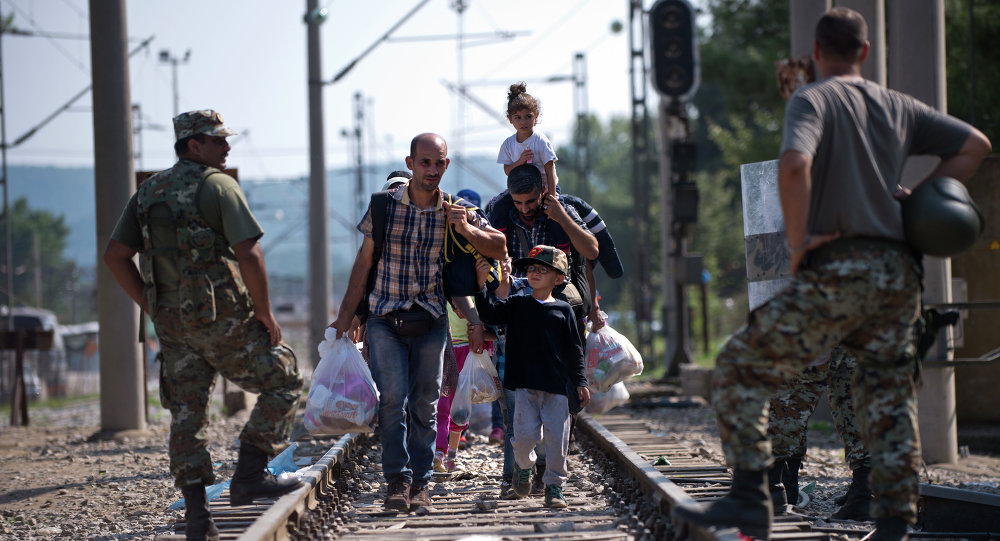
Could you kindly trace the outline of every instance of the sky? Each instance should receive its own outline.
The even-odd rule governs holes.
[[[572,82],[545,82],[546,77],[571,75],[575,53],[587,55],[587,110],[603,121],[630,113],[628,18],[628,0],[466,0],[461,22],[466,38],[460,64],[458,39],[460,20],[452,0],[428,0],[409,18],[404,17],[423,0],[319,0],[329,14],[321,29],[322,78],[328,81],[402,20],[389,41],[378,44],[342,79],[323,88],[326,166],[331,169],[353,166],[353,142],[343,134],[355,130],[355,93],[363,95],[365,162],[397,162],[402,169],[411,137],[424,131],[438,132],[450,143],[450,155],[496,155],[502,141],[514,130],[494,117],[505,109],[507,86],[522,79],[543,107],[538,127],[556,146],[569,145],[575,116]],[[309,172],[309,152],[305,1],[245,0],[128,0],[126,8],[130,49],[141,48],[130,60],[131,100],[142,114],[134,144],[137,170],[158,170],[172,165],[174,99],[172,66],[160,60],[162,50],[177,61],[178,110],[214,108],[239,135],[231,138],[230,167],[238,167],[240,179],[273,180],[305,177]],[[26,37],[5,34],[1,45],[7,140],[13,143],[91,84],[88,0],[1,0],[0,13],[13,14],[15,27],[41,35]],[[7,151],[10,165],[93,166],[92,95],[88,92],[25,141]],[[491,114],[447,89],[458,82],[460,69],[470,93],[495,113]],[[496,39],[498,32],[515,33],[512,39]],[[616,20],[626,28],[616,34],[611,27]],[[139,48],[143,40],[153,37],[148,47]]]

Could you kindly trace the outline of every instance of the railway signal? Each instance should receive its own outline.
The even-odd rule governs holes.
[[[656,89],[666,96],[687,100],[697,89],[700,77],[696,40],[696,33],[693,7],[685,0],[658,0],[649,11],[649,25],[651,36],[651,63],[653,71],[653,82]]]

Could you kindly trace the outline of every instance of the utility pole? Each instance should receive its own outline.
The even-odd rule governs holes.
[[[457,68],[457,85],[460,94],[464,94],[466,90],[464,75],[464,55],[465,41],[464,30],[464,12],[467,7],[466,0],[451,0],[451,7],[457,12],[457,38],[456,42]],[[457,102],[457,127],[455,134],[453,147],[455,158],[461,160],[464,156],[464,144],[466,132],[465,102],[459,98]],[[461,186],[463,182],[459,181],[456,185]]]
[[[364,101],[360,92],[355,92],[354,99],[355,125],[353,132],[355,156],[356,181],[355,194],[355,224],[360,223],[361,219],[365,193],[364,186],[364,148],[363,144],[364,140],[363,136],[364,116]],[[363,240],[360,231],[355,231],[354,235],[357,247],[359,250]]]
[[[633,290],[635,319],[638,333],[638,349],[644,359],[653,359],[653,348],[651,330],[651,306],[652,290],[650,282],[650,259],[647,241],[650,237],[648,224],[649,184],[649,116],[646,104],[646,93],[647,75],[645,57],[645,25],[642,0],[629,0],[630,14],[629,36],[630,40],[630,84],[631,92],[632,154],[633,228],[636,239],[636,277]]]
[[[325,337],[325,330],[331,317],[330,309],[332,288],[326,182],[324,119],[322,90],[323,85],[321,62],[320,27],[327,18],[327,11],[318,7],[318,0],[307,0],[304,21],[307,27],[308,85],[309,110],[308,115],[310,155],[309,194],[309,312],[310,316],[309,331],[310,344],[319,344]],[[312,365],[316,366],[319,361],[318,350],[309,347]]]
[[[179,58],[171,54],[169,50],[164,49],[159,52],[159,59],[161,63],[171,64],[172,70],[173,111],[174,118],[179,114],[179,96],[177,70],[178,64],[186,64],[189,60],[191,53],[190,49],[186,51],[183,57]]]
[[[2,62],[3,54],[2,44],[3,40],[3,31],[0,27],[0,174],[2,174],[3,194],[4,248],[4,286],[6,290],[6,304],[8,308],[4,329],[13,331],[13,316],[9,308],[13,307],[13,272],[12,249],[12,236],[9,200],[9,180],[7,168],[7,152],[8,144],[6,130],[6,124],[7,112],[4,94],[5,81]],[[0,376],[0,384],[6,379],[6,370]],[[8,357],[14,359],[13,352]]]
[[[587,77],[587,66],[585,53],[579,52],[574,55],[573,68],[573,102],[577,120],[575,139],[576,157],[581,178],[580,195],[584,200],[590,200],[590,184],[589,179],[591,163],[589,124],[588,112]]]
[[[687,254],[687,243],[691,225],[697,221],[698,188],[690,178],[695,168],[696,149],[691,139],[691,130],[686,108],[687,103],[696,90],[699,82],[699,70],[693,7],[685,0],[657,0],[650,9],[649,20],[651,37],[650,50],[653,72],[652,83],[661,96],[659,126],[661,150],[660,172],[661,204],[661,259],[663,268],[664,336],[669,342],[670,330],[674,330],[672,355],[668,353],[665,376],[673,377],[679,375],[681,365],[692,362],[691,344],[691,318],[686,286],[702,284],[702,258]]]
[[[118,218],[134,190],[134,172],[132,154],[132,136],[125,0],[89,0],[92,68],[97,251],[102,254]],[[135,303],[118,285],[106,265],[97,264],[98,290],[99,346],[100,350],[101,426],[103,431],[114,431],[146,428],[144,401],[145,389],[139,342],[139,310]]]

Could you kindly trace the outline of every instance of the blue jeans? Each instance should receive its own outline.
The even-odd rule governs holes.
[[[430,331],[423,335],[414,337],[399,337],[384,317],[373,317],[368,320],[367,327],[372,374],[380,393],[380,402],[378,415],[384,477],[387,482],[401,480],[416,486],[425,486],[431,480],[436,432],[436,408],[441,386],[443,354],[447,338],[448,318],[442,316],[436,320]]]

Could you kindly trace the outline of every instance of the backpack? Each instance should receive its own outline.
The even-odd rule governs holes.
[[[445,263],[442,272],[443,288],[445,297],[449,299],[453,297],[471,296],[479,291],[476,269],[477,260],[484,257],[469,241],[455,232],[454,226],[446,224],[446,237],[444,247]],[[495,290],[499,286],[500,264],[496,259],[486,258],[490,265],[490,273],[487,279],[486,286],[489,291]],[[481,219],[487,220],[482,210],[461,198],[455,198],[450,194],[444,193],[443,198],[450,204],[458,204],[478,213]]]
[[[372,263],[366,281],[365,293],[355,310],[355,314],[361,323],[365,323],[370,313],[369,297],[374,288],[378,263],[382,254],[385,239],[388,208],[388,203],[390,196],[390,190],[374,192],[370,198],[369,212],[371,213],[373,230],[372,235],[374,246]]]

